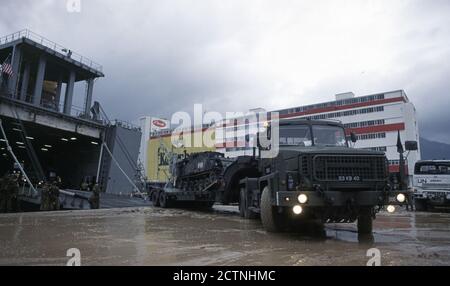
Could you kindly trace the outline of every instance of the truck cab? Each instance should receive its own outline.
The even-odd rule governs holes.
[[[372,221],[377,213],[386,205],[389,212],[395,212],[395,205],[405,204],[408,197],[407,190],[394,191],[389,181],[388,162],[383,152],[350,148],[351,144],[342,123],[331,121],[297,120],[279,120],[279,148],[278,155],[272,158],[257,158],[260,177],[246,178],[240,181],[240,208],[241,216],[251,218],[260,216],[265,230],[273,232],[288,230],[290,226],[309,220],[319,220],[324,223],[351,223],[357,221],[359,234],[372,234]],[[351,138],[356,143],[356,136],[352,133]]]
[[[448,208],[450,205],[450,160],[423,160],[425,161],[420,161],[415,164],[413,179],[414,196],[416,209],[418,211],[425,211],[431,208]]]

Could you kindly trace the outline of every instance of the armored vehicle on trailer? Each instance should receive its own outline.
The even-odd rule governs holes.
[[[167,207],[172,205],[176,202],[181,202],[188,203],[199,206],[210,207],[216,202],[224,202],[223,197],[223,192],[218,191],[225,185],[224,174],[227,169],[234,161],[234,159],[225,158],[222,153],[214,152],[204,152],[188,155],[186,154],[171,163],[171,180],[162,188],[158,188],[154,186],[151,191],[150,196],[155,206]]]
[[[212,152],[205,152],[203,153],[197,153],[192,155],[188,158],[185,158],[175,163],[172,173],[174,177],[174,187],[190,191],[200,191],[205,189],[212,184],[222,183],[224,171],[234,160],[225,158],[222,153]]]

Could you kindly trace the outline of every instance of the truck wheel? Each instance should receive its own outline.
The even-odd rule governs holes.
[[[246,219],[255,219],[257,218],[257,214],[252,211],[248,209],[247,199],[245,191],[245,189],[241,189],[240,193],[239,208],[240,213],[241,217],[242,217]]]
[[[161,208],[167,208],[171,207],[169,206],[170,202],[169,199],[164,191],[161,191],[159,195],[159,204]]]
[[[203,209],[208,210],[212,209],[213,205],[214,207],[215,202],[209,201],[205,202],[200,203],[199,207]]]
[[[239,208],[240,216],[243,218],[245,218],[245,203],[246,205],[245,199],[245,195],[244,190],[241,190],[240,193]]]
[[[358,233],[359,234],[367,235],[368,234],[372,234],[373,230],[373,223],[372,208],[363,208],[358,215],[357,225]]]
[[[158,207],[160,206],[159,199],[159,191],[155,190],[153,192],[152,190],[151,197],[152,203],[154,207]]]
[[[282,214],[278,213],[278,209],[272,205],[270,190],[267,186],[263,190],[261,197],[261,201],[260,205],[261,211],[261,220],[264,227],[266,231],[271,232],[278,232],[282,231],[282,226],[283,218]]]
[[[428,210],[427,205],[425,200],[420,200],[416,199],[415,202],[415,210],[420,212],[422,211],[426,211]]]

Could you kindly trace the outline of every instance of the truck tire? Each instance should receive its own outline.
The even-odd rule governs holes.
[[[267,187],[265,187],[262,192],[260,205],[261,211],[261,220],[265,230],[268,232],[279,232],[283,230],[282,224],[283,222],[283,215],[279,213],[276,207],[272,206],[272,202],[271,198],[270,189]]]
[[[215,202],[211,201],[206,201],[208,202],[204,202],[200,203],[199,207],[203,209],[208,210],[212,209],[213,205],[214,207]]]
[[[357,226],[358,234],[363,235],[371,235],[373,231],[373,221],[372,208],[363,208],[365,209],[361,209],[359,215],[358,213]]]
[[[160,206],[159,201],[159,191],[157,190],[153,190],[151,194],[152,205],[155,207],[159,207]]]
[[[240,192],[239,209],[241,217],[242,217],[246,219],[255,219],[257,218],[257,214],[252,211],[253,210],[248,209],[247,199],[245,189],[241,189]]]
[[[161,208],[169,208],[170,206],[170,201],[165,192],[163,191],[161,191],[159,195],[159,204]]]
[[[421,199],[420,200],[416,199],[415,202],[415,211],[421,212],[429,210],[428,209],[428,207],[426,201]]]

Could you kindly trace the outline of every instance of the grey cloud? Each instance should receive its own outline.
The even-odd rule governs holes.
[[[204,103],[206,110],[229,111],[242,111],[256,107],[271,109],[331,100],[336,92],[352,91],[359,95],[404,88],[416,106],[423,135],[431,139],[450,143],[449,81],[450,67],[448,59],[450,55],[450,1],[339,1],[339,6],[333,1],[177,1],[173,0],[147,1],[120,1],[82,0],[82,14],[70,14],[65,11],[65,1],[3,0],[0,12],[0,34],[7,34],[23,28],[29,28],[103,64],[106,77],[96,82],[95,99],[100,101],[112,117],[133,121],[144,115],[169,116],[177,110],[192,111],[193,103]],[[373,9],[373,13],[368,13],[373,19],[360,18],[367,9]]]

